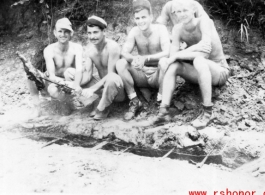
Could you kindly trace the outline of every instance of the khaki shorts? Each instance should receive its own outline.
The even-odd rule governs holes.
[[[228,79],[230,75],[230,69],[227,63],[226,59],[222,59],[220,60],[211,60],[213,61],[222,67],[222,71],[220,72],[220,76],[218,84],[218,86],[221,86],[225,84],[225,83]]]
[[[134,82],[137,87],[144,87],[159,88],[159,69],[156,67],[150,67],[144,66],[142,70],[137,70],[133,68],[129,68],[131,69],[129,70],[133,78]]]

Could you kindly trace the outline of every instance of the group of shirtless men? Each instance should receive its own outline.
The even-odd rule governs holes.
[[[211,99],[212,93],[212,85],[217,86],[223,85],[229,77],[229,68],[225,58],[220,40],[214,24],[199,3],[193,0],[173,0],[166,3],[162,10],[161,14],[157,19],[156,24],[152,23],[153,19],[151,6],[149,0],[133,0],[134,19],[136,26],[132,28],[122,48],[116,42],[105,37],[107,25],[105,20],[96,16],[89,17],[86,24],[87,28],[87,35],[90,43],[83,49],[81,45],[70,41],[74,33],[70,21],[66,18],[59,19],[55,25],[54,34],[59,41],[46,47],[44,51],[44,55],[48,74],[43,74],[53,81],[70,86],[77,92],[88,98],[97,93],[101,93],[101,98],[94,112],[90,114],[95,120],[106,119],[110,111],[109,107],[113,101],[124,101],[127,95],[130,100],[129,109],[124,116],[125,120],[133,119],[138,111],[142,108],[143,104],[138,98],[134,86],[140,89],[149,88],[158,88],[157,100],[160,104],[159,114],[150,122],[153,125],[170,121],[169,107],[176,85],[176,77],[180,76],[186,80],[199,84],[202,96],[203,113],[191,123],[195,128],[204,128],[211,119],[213,103]],[[61,99],[64,95],[55,84],[47,83],[46,88],[51,97]],[[38,92],[33,82],[29,81],[29,88],[34,101],[38,101]],[[173,24],[172,35],[170,36],[166,26],[169,22]],[[134,47],[137,47],[138,55],[132,55]],[[94,75],[93,66],[97,69],[98,74]],[[186,48],[182,48],[182,43],[186,43]]]

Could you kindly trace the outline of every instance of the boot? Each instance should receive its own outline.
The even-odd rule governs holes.
[[[106,108],[102,111],[98,111],[100,110],[96,109],[96,113],[94,117],[92,118],[95,120],[102,120],[107,118],[110,112],[110,110],[108,106],[107,108]]]
[[[129,106],[129,111],[125,113],[124,119],[126,120],[130,120],[135,117],[136,113],[142,108],[142,104],[138,98],[136,97],[132,99],[129,104],[130,108]]]
[[[158,125],[163,124],[167,122],[170,122],[171,120],[171,118],[169,114],[169,106],[160,106],[159,112],[157,116],[155,116],[155,118],[151,121],[151,125]]]
[[[212,107],[214,106],[210,105],[212,106],[204,106],[203,104],[203,110],[201,114],[191,123],[193,127],[195,127],[197,129],[202,129],[206,127],[210,121],[212,116]]]

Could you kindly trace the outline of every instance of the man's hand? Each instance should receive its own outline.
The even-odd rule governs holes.
[[[76,94],[81,95],[82,91],[82,87],[81,89],[80,85],[73,85],[73,89],[74,89]]]
[[[94,90],[90,88],[89,88],[82,90],[82,91],[81,95],[87,98],[89,98],[93,96],[94,94]]]
[[[142,70],[142,69],[144,66],[145,62],[147,58],[144,56],[136,55],[138,56],[135,56],[131,64],[136,70]]]
[[[211,46],[211,42],[202,41],[198,43],[199,49],[200,47],[199,52],[209,53],[207,54],[211,53],[212,47]]]

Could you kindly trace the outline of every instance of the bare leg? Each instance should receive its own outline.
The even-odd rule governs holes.
[[[32,99],[32,101],[34,105],[38,105],[39,103],[39,92],[35,84],[35,82],[28,79],[27,78],[27,83]]]
[[[134,89],[134,81],[130,72],[129,73],[129,68],[130,66],[128,62],[124,59],[120,59],[117,63],[116,68],[118,73],[122,79],[122,80],[124,84],[125,89],[128,95],[135,93],[136,93]]]
[[[74,81],[76,69],[74,68],[68,68],[64,73],[64,77],[66,81]],[[87,84],[91,79],[90,75],[89,75],[88,71],[83,71],[82,74],[82,79],[80,85],[82,86]]]

